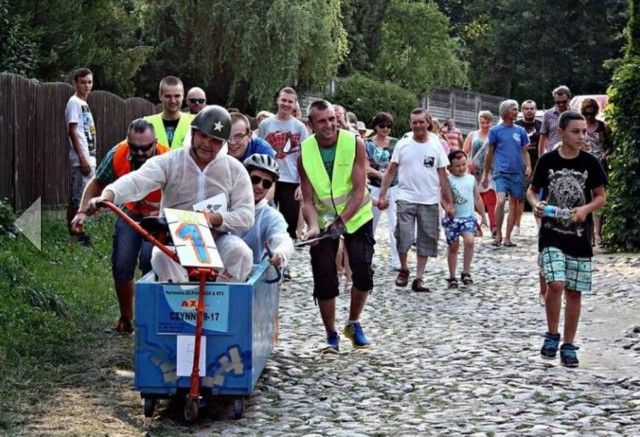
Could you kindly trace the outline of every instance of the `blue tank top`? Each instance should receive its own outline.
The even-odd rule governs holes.
[[[473,191],[475,184],[475,177],[468,174],[466,174],[460,177],[449,175],[448,177],[452,189],[455,208],[455,217],[469,217],[474,215],[474,196]]]

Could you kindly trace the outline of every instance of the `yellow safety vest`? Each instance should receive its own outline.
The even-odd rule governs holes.
[[[352,172],[356,154],[356,137],[351,131],[339,130],[332,175],[330,179],[324,165],[317,140],[314,135],[306,139],[301,146],[301,157],[304,170],[314,190],[314,203],[318,212],[318,226],[323,229],[322,216],[326,214],[337,216],[345,209],[353,189],[352,180]],[[359,209],[356,213],[346,224],[347,232],[352,233],[373,218],[372,203],[367,187],[363,186],[364,196]]]
[[[191,114],[181,113],[180,119],[176,128],[170,148],[173,149],[181,148],[185,137],[189,131],[191,122],[195,116]],[[162,113],[161,113],[143,117],[153,125],[158,143],[165,144],[169,144],[162,117]]]

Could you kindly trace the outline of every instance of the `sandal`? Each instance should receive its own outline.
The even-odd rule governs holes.
[[[430,289],[424,286],[423,283],[423,279],[421,278],[417,278],[412,281],[411,289],[415,292],[430,292]]]
[[[491,244],[495,247],[500,247],[502,244],[502,239],[500,238],[495,238],[493,242]]]
[[[408,285],[408,279],[410,274],[409,270],[400,269],[396,279],[395,281],[395,285],[399,287],[404,287]]]
[[[454,277],[450,277],[452,278],[447,278],[446,280],[448,283],[448,289],[457,289],[459,285],[457,279]]]
[[[465,286],[473,284],[473,280],[472,279],[470,273],[461,273],[461,280],[463,284]]]
[[[131,321],[121,316],[118,321],[109,329],[107,331],[115,333],[123,334],[124,335],[133,333],[134,329]]]
[[[518,245],[514,243],[509,240],[505,240],[504,244],[502,244],[506,247],[515,247]]]

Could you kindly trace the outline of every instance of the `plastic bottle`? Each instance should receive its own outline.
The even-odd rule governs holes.
[[[572,218],[571,210],[567,208],[561,208],[556,206],[550,205],[546,205],[544,209],[544,216],[548,217],[552,217],[558,219],[563,219],[567,220]]]

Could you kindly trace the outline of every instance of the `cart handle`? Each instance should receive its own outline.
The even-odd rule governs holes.
[[[276,275],[277,274],[275,279],[267,279],[264,281],[268,284],[271,284],[276,283],[280,281],[282,277],[281,270],[279,267],[273,266],[276,271]],[[265,241],[263,245],[265,249],[266,253],[263,257],[263,260],[266,256],[269,260],[270,259],[274,256],[270,248],[269,243]]]

